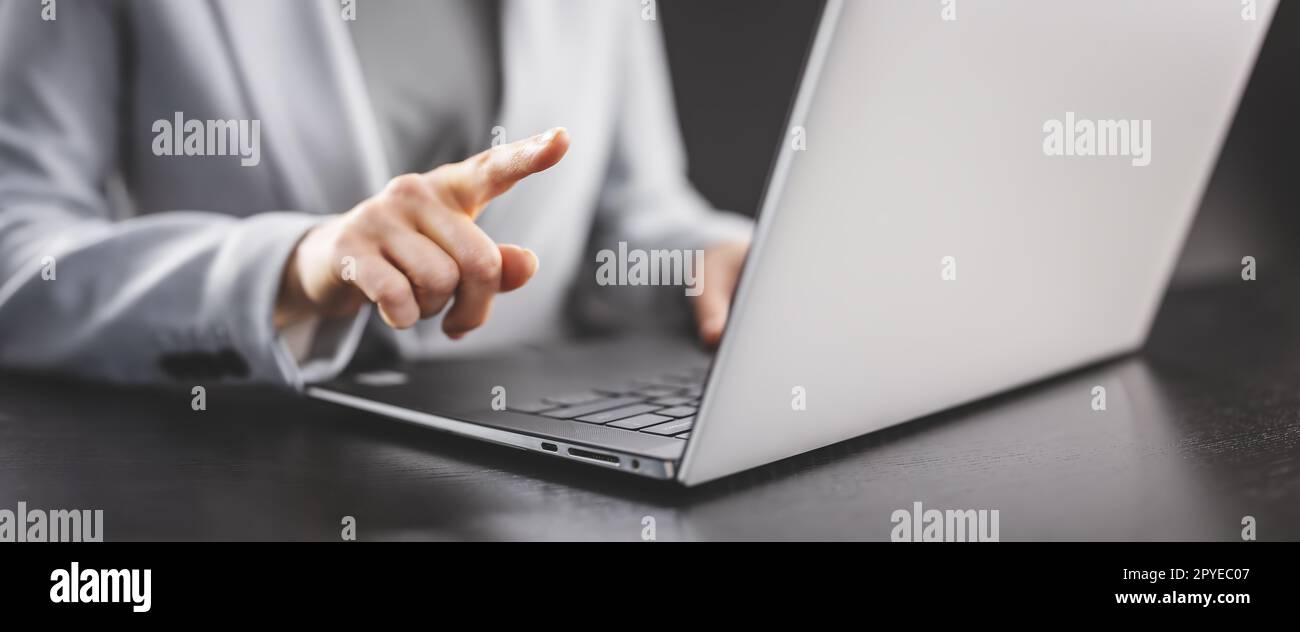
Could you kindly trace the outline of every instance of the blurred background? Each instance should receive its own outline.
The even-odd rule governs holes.
[[[784,122],[822,3],[815,0],[765,0],[761,12],[748,0],[660,0],[660,18],[665,32],[680,118],[689,155],[691,179],[715,206],[755,215],[774,151],[784,135]],[[1300,112],[1300,87],[1295,86],[1300,69],[1300,5],[1283,2],[1279,9],[1176,270],[1174,284],[1180,285],[1239,280],[1242,256],[1255,255],[1261,277],[1271,269],[1297,265],[1296,249],[1287,246],[1300,237],[1300,155],[1300,125],[1294,115]]]

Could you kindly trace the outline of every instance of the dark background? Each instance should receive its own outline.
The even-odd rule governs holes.
[[[713,205],[751,215],[756,212],[774,151],[783,138],[784,121],[822,3],[808,0],[709,0],[661,0],[659,17],[665,31],[680,117],[690,159],[690,177]],[[1261,277],[1282,266],[1296,266],[1297,258],[1288,244],[1300,236],[1296,210],[1300,202],[1300,161],[1294,153],[1300,146],[1300,127],[1293,117],[1300,112],[1300,90],[1295,89],[1300,67],[1300,6],[1283,1],[1279,9],[1178,266],[1175,281],[1180,284],[1239,279],[1241,257],[1255,255]]]

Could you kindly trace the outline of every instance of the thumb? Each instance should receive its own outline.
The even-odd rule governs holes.
[[[432,172],[434,176],[446,176],[444,182],[462,208],[474,219],[488,202],[509,190],[520,180],[530,175],[550,168],[562,159],[569,147],[569,134],[565,128],[557,127],[532,137],[511,143],[494,147],[458,163],[452,163]]]

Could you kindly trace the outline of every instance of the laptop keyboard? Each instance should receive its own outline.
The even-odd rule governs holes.
[[[663,436],[688,438],[692,430],[708,368],[698,368],[669,374],[652,379],[634,381],[625,387],[592,389],[573,393],[558,394],[518,405],[508,405],[509,409],[518,412],[611,427]]]

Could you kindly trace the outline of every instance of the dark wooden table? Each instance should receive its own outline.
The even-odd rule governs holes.
[[[688,490],[457,438],[264,388],[209,388],[207,411],[191,411],[189,385],[130,389],[0,373],[0,508],[103,508],[106,540],[339,540],[343,515],[356,517],[359,539],[639,540],[644,516],[654,516],[657,539],[889,539],[891,513],[919,501],[928,509],[998,509],[1001,540],[1114,539],[1153,540],[1241,540],[1242,516],[1254,516],[1259,540],[1300,538],[1300,291],[1264,280],[1171,292],[1143,353],[1055,378],[1038,385]],[[1094,412],[1090,406],[1092,386],[1107,386],[1107,412]]]

